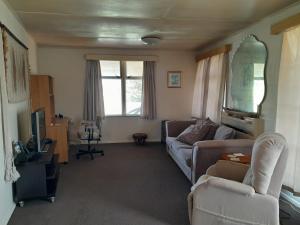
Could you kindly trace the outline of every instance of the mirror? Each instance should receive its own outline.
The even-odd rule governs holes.
[[[260,112],[261,105],[264,99],[265,93],[265,68],[267,57],[267,49],[264,43],[258,40],[254,35],[250,35],[242,42],[237,50],[234,55],[231,65],[231,73],[227,85],[227,89],[226,108],[233,111],[249,113],[247,114],[251,115],[259,116]]]

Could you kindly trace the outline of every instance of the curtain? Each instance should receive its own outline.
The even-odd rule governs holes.
[[[300,87],[300,26],[284,33],[282,49],[278,88],[277,108],[276,123],[276,131],[283,134],[286,138],[289,146],[289,154],[286,172],[284,178],[284,185],[289,187],[295,192],[300,193],[300,99],[298,98]]]
[[[224,88],[225,84],[225,80],[228,69],[228,53],[221,53],[223,54],[216,55],[209,58],[204,59],[198,62],[198,65],[194,90],[193,102],[192,109],[192,117],[203,118],[208,117],[215,122],[219,123],[221,120],[221,113],[223,101]]]
[[[87,60],[86,67],[85,87],[84,92],[84,102],[83,119],[86,120],[91,120],[95,121],[99,119],[101,120],[105,117],[104,108],[103,90],[102,85],[101,73],[100,62],[97,60]]]
[[[0,60],[4,62],[5,72],[1,77],[0,82],[1,90],[0,94],[1,110],[1,115],[0,113],[3,139],[4,157],[5,169],[4,178],[6,182],[16,181],[20,176],[14,164],[14,153],[12,143],[13,139],[18,139],[23,141],[27,141],[31,134],[31,126],[29,90],[29,74],[28,51],[21,45],[3,28],[1,31],[2,36],[1,41],[1,46],[3,46],[3,58]],[[18,128],[18,136],[12,136],[12,128]],[[16,107],[21,110],[16,111]],[[13,108],[13,112],[9,111]]]
[[[228,61],[228,54],[222,54],[216,55],[210,58],[209,75],[207,93],[206,111],[205,113],[206,117],[208,117],[213,121],[219,123],[221,122],[221,114],[224,94],[225,78],[226,78]]]
[[[156,107],[156,98],[155,77],[155,62],[153,61],[144,61],[143,65],[144,67],[143,78],[143,82],[142,103],[142,118],[146,119],[147,120],[152,120],[156,119],[157,114]]]
[[[204,118],[205,116],[207,93],[207,86],[208,74],[209,70],[210,58],[206,58],[198,62],[196,77],[194,88],[193,102],[192,107],[192,116],[195,117],[200,118]]]

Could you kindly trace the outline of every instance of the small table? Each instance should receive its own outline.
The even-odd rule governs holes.
[[[144,145],[145,143],[146,137],[147,139],[147,134],[143,133],[136,133],[132,135],[133,138],[136,144],[140,145]]]
[[[225,153],[221,155],[221,159],[224,160],[235,162],[246,164],[250,164],[251,162],[251,155],[246,155],[242,153]]]

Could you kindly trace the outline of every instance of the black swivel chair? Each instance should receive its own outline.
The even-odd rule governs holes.
[[[94,145],[90,142],[95,141],[97,142],[97,145],[101,139],[101,135],[100,128],[91,127],[85,126],[85,133],[87,133],[87,137],[86,135],[83,137],[79,134],[78,133],[80,140],[84,141],[88,141],[87,149],[79,149],[77,155],[76,153],[76,157],[78,160],[81,156],[86,155],[90,155],[90,156],[93,161],[94,157],[94,154],[101,154],[101,156],[104,156],[104,151],[102,150],[98,150],[94,147],[91,145]],[[95,138],[94,133],[95,129],[99,130],[99,136],[98,134]]]

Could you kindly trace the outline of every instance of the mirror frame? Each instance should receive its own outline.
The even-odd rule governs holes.
[[[256,113],[252,112],[247,112],[227,107],[227,105],[228,99],[227,101],[228,93],[228,88],[230,80],[228,75],[225,84],[225,89],[226,91],[224,97],[225,95],[225,100],[224,102],[225,106],[223,106],[223,110],[229,114],[235,117],[242,118],[247,117],[258,118],[261,116],[262,106],[266,98],[267,92],[267,76],[266,72],[268,61],[268,56],[269,54],[268,49],[266,43],[260,40],[256,35],[252,34],[250,34],[243,38],[238,47],[233,54],[231,59],[230,62],[230,68],[231,74],[233,74],[232,67],[232,63],[235,55],[240,48],[244,41],[251,37],[255,39],[257,41],[263,44],[266,50],[266,54],[265,65],[263,73],[264,77],[264,95],[259,105],[257,105],[257,111]]]

